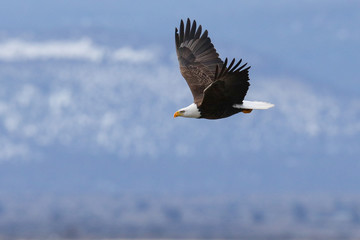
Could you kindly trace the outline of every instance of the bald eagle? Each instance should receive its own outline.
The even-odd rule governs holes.
[[[197,27],[196,20],[191,24],[190,19],[187,19],[186,27],[184,27],[184,22],[181,20],[179,32],[175,27],[175,36],[176,50],[180,67],[181,74],[185,79],[192,93],[195,102],[175,112],[174,117],[180,117],[214,119],[219,119],[228,117],[240,112],[249,113],[254,109],[267,109],[275,106],[269,103],[256,101],[246,101],[244,99],[249,87],[249,78],[248,71],[251,67],[246,67],[247,64],[240,65],[242,61],[241,59],[235,64],[235,58],[228,64],[227,57],[224,62],[221,60],[208,35],[207,29],[202,34],[202,26]]]

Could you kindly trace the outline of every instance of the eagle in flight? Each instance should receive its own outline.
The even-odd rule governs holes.
[[[192,24],[188,18],[185,28],[183,20],[181,20],[180,29],[175,28],[175,36],[176,50],[180,67],[181,74],[185,79],[192,93],[195,102],[175,112],[174,117],[180,117],[214,119],[219,119],[228,117],[240,112],[249,113],[254,109],[267,109],[275,106],[269,103],[257,101],[248,101],[244,99],[249,87],[249,76],[248,72],[251,67],[246,67],[246,64],[241,65],[241,59],[236,63],[235,58],[228,64],[227,57],[224,62],[220,59],[218,54],[208,35],[207,29],[202,34],[202,26],[197,27],[196,20]]]

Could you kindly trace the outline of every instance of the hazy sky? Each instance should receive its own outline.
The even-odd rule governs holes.
[[[360,31],[358,27],[360,7],[358,1],[225,1],[184,1],[180,3],[164,1],[3,1],[0,11],[0,82],[2,86],[0,92],[0,189],[28,188],[45,189],[99,189],[117,191],[134,188],[140,191],[147,188],[154,190],[162,189],[224,191],[238,190],[269,191],[343,190],[355,191],[356,187],[351,178],[359,180],[357,156],[360,152],[357,146],[360,137],[359,58]],[[239,115],[219,121],[172,119],[173,112],[191,103],[192,96],[179,71],[174,48],[174,30],[180,19],[193,18],[207,30],[221,58],[242,58],[252,66],[250,73],[251,85],[247,99],[273,102],[277,106],[271,110],[254,112],[249,115]]]

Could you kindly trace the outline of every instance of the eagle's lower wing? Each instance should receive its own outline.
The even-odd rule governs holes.
[[[234,64],[235,60],[232,61],[228,67],[227,65],[227,59],[226,59],[222,68],[223,69],[216,68],[215,81],[209,86],[205,89],[204,94],[204,98],[201,104],[202,107],[211,109],[213,107],[217,104],[232,104],[230,105],[238,104],[242,104],[246,94],[250,85],[249,80],[248,70],[250,67],[244,68],[247,65],[245,64],[239,67],[238,67],[241,60],[233,68],[232,65]]]
[[[187,20],[186,27],[184,30],[184,22],[181,20],[179,33],[176,27],[175,34],[176,50],[180,66],[180,70],[190,89],[194,98],[194,102],[198,105],[202,102],[205,88],[209,86],[215,79],[216,66],[222,68],[223,63],[210,40],[206,29],[202,35],[202,29],[201,24],[197,29],[195,20],[191,25],[189,18]]]

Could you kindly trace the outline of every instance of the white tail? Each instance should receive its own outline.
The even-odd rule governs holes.
[[[274,107],[274,104],[269,103],[265,102],[257,101],[250,101],[244,100],[242,104],[234,104],[233,106],[234,108],[249,109],[270,109],[268,108]]]

